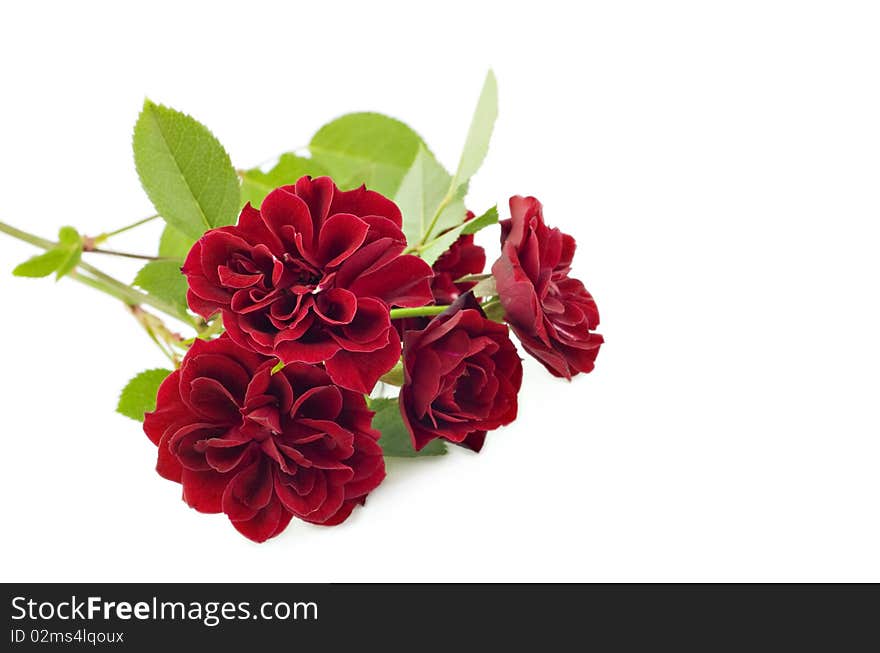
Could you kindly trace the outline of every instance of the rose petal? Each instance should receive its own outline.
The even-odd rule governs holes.
[[[325,267],[332,267],[337,266],[345,260],[363,244],[369,228],[368,224],[356,216],[345,213],[338,213],[333,215],[322,225],[319,236],[317,259]]]
[[[329,209],[330,213],[349,213],[359,216],[380,216],[389,220],[398,228],[402,226],[402,217],[399,209],[395,203],[379,193],[368,190],[364,186],[348,191],[336,191]]]
[[[332,517],[339,511],[343,504],[344,498],[344,488],[340,485],[334,485],[326,484],[326,496],[323,502],[314,510],[303,517],[303,519],[312,523],[320,524],[326,521]]]
[[[318,332],[307,340],[305,336],[298,340],[279,339],[273,352],[285,363],[294,362],[317,363],[327,360],[336,354],[339,350],[339,346],[335,340],[326,333]]]
[[[339,388],[331,385],[311,388],[295,399],[290,412],[298,418],[306,417],[320,419],[334,419],[339,413],[343,406],[342,398]]]
[[[275,493],[284,506],[293,513],[302,518],[316,511],[324,502],[327,496],[327,485],[325,475],[319,472],[312,472],[311,490],[306,495],[301,495],[291,487],[281,475],[276,475],[274,483]]]
[[[381,267],[359,277],[349,288],[355,294],[362,297],[375,297],[381,299],[390,305],[405,307],[413,307],[426,305],[432,301],[430,282],[434,272],[424,260],[412,255],[402,255],[393,259]]]
[[[293,186],[284,186],[270,192],[263,201],[260,210],[261,216],[270,230],[281,243],[286,253],[297,248],[303,256],[307,252],[311,252],[314,230],[313,220],[308,205],[302,198],[298,197]],[[297,233],[302,246],[298,246],[296,237]]]
[[[195,471],[184,468],[182,472],[183,498],[188,505],[200,512],[209,513],[218,513],[222,511],[222,498],[226,487],[233,474],[222,474],[213,470]]]
[[[359,501],[355,500],[345,501],[333,515],[320,522],[313,521],[312,519],[306,519],[306,520],[321,526],[333,526],[338,525],[343,522],[349,517],[356,506],[358,505]]]
[[[320,229],[330,213],[330,207],[335,195],[338,191],[331,177],[317,177],[313,179],[307,176],[303,176],[296,182],[295,189],[296,193],[308,206],[316,231]],[[338,210],[333,212],[341,212]]]
[[[328,373],[335,383],[349,389],[366,394],[370,393],[380,377],[391,369],[399,360],[401,349],[400,342],[395,333],[384,348],[368,353],[357,353],[340,350],[331,358],[325,364]]]
[[[169,427],[176,425],[179,426],[190,419],[191,413],[181,400],[179,391],[180,371],[176,370],[163,380],[159,387],[157,394],[157,406],[156,410],[146,413],[143,425],[143,430],[154,444],[158,444]]]
[[[356,296],[349,291],[341,288],[332,288],[317,294],[315,301],[315,313],[324,323],[332,325],[342,325],[351,323],[358,309],[358,301]]]
[[[266,506],[272,497],[272,474],[268,464],[262,460],[258,460],[234,475],[225,489],[222,498],[222,508],[232,521],[248,520],[254,517],[260,509]]]
[[[245,536],[255,542],[260,543],[277,535],[288,525],[291,518],[278,499],[273,497],[271,501],[246,520],[238,520],[230,518],[232,525]]]

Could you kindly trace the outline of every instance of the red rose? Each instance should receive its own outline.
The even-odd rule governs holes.
[[[434,275],[431,281],[431,291],[436,305],[450,305],[461,295],[475,286],[476,282],[471,281],[455,283],[457,280],[469,274],[482,273],[485,266],[486,258],[485,251],[481,246],[474,244],[474,234],[467,234],[459,237],[434,263],[432,267]],[[394,320],[394,326],[401,335],[407,330],[424,328],[431,319],[425,316]],[[474,219],[475,214],[468,210],[466,220]]]
[[[258,543],[281,533],[294,515],[313,524],[334,525],[346,520],[356,504],[363,504],[368,493],[378,486],[385,476],[383,453],[377,442],[380,434],[371,428],[372,415],[361,394],[336,386],[320,366],[294,362],[272,375],[276,360],[242,348],[226,336],[210,342],[197,340],[185,356],[181,368],[170,375],[159,387],[156,411],[147,414],[143,429],[158,448],[157,470],[162,477],[182,483],[184,500],[196,510],[208,513],[225,512],[237,530]]]
[[[434,276],[431,283],[431,288],[435,303],[439,305],[451,304],[461,295],[475,286],[477,282],[466,282],[454,283],[460,278],[470,274],[477,274],[483,271],[486,260],[485,251],[481,246],[474,244],[474,234],[461,235],[433,264]],[[474,219],[474,213],[468,210],[466,220]]]
[[[596,303],[580,281],[569,277],[570,266],[576,247],[574,239],[558,230],[547,227],[544,222],[541,203],[534,197],[513,196],[510,200],[511,218],[501,222],[502,255],[492,268],[500,301],[505,312],[505,319],[515,332],[526,350],[537,359],[555,376],[570,378],[580,372],[591,372],[604,337],[592,332],[600,323]]]
[[[431,268],[418,257],[400,254],[406,246],[399,209],[390,199],[362,188],[342,193],[329,178],[302,178],[293,186],[285,186],[268,194],[259,211],[248,205],[242,210],[237,226],[209,230],[193,247],[182,269],[189,282],[188,302],[193,311],[207,318],[220,311],[229,336],[240,345],[263,354],[276,356],[285,362],[326,363],[326,370],[336,384],[368,394],[380,376],[398,362],[401,344],[388,316],[390,306],[415,307],[430,303]]]
[[[487,432],[514,420],[517,413],[517,395],[522,381],[522,366],[506,326],[487,319],[472,293],[466,293],[444,312],[435,318],[422,330],[409,330],[404,333],[404,384],[401,389],[399,403],[404,422],[410,431],[414,447],[419,450],[434,438],[443,438],[478,452],[482,447]]]

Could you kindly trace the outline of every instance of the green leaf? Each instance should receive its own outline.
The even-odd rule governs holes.
[[[395,198],[403,216],[403,230],[409,244],[416,245],[421,241],[447,191],[451,180],[450,176],[424,146],[420,146],[414,161],[401,182]]]
[[[494,300],[485,305],[483,309],[488,319],[498,322],[504,321],[505,313],[503,306],[499,300]]]
[[[498,111],[497,82],[491,69],[487,74],[469,129],[455,175],[449,179],[445,190],[434,205],[412,201],[409,208],[412,213],[408,242],[412,245],[458,226],[465,220],[466,212],[464,201],[469,180],[477,172],[486,156]],[[401,184],[401,191],[406,191],[405,199],[410,199],[419,186],[411,177],[425,176],[422,163],[417,159],[407,176],[405,184]],[[446,249],[437,251],[437,246],[446,243],[447,248],[456,238],[441,236],[435,239],[436,246],[428,249],[428,255],[435,261]],[[439,206],[444,207],[432,226],[432,222]],[[418,225],[422,226],[418,240],[413,238]],[[422,249],[421,257],[426,258]],[[434,191],[431,187],[432,199]]]
[[[59,229],[58,239],[60,244],[68,248],[74,248],[81,245],[81,235],[72,227],[68,226],[64,226]]]
[[[451,228],[459,225],[465,221],[467,212],[464,201],[466,195],[468,190],[468,184],[466,183],[457,187],[452,199],[441,212],[434,229],[432,230],[432,234],[439,234]]]
[[[305,174],[314,177],[328,175],[327,170],[314,160],[296,155],[292,153],[284,153],[279,159],[276,165],[267,172],[255,168],[245,171],[242,176],[241,197],[241,204],[244,205],[249,202],[254,208],[259,208],[266,195],[273,190],[281,186],[293,184]]]
[[[490,70],[487,74],[472,120],[455,177],[458,184],[466,182],[477,172],[486,156],[498,111],[498,98],[497,83],[494,73]]]
[[[13,270],[13,274],[17,276],[38,278],[47,276],[52,273],[56,272],[56,280],[64,276],[74,269],[81,259],[83,249],[82,238],[74,228],[66,226],[59,229],[59,242],[55,247],[20,264]]]
[[[166,225],[161,235],[160,240],[158,253],[159,257],[176,259],[182,261],[185,259],[195,241],[192,237],[182,233],[170,225]]]
[[[475,233],[485,227],[498,222],[498,208],[494,206],[482,215],[447,231],[421,248],[419,255],[431,266],[460,236]]]
[[[206,127],[187,115],[146,100],[134,130],[133,145],[136,168],[142,184],[156,209],[168,223],[191,238],[199,238],[207,229],[234,224],[240,207],[238,179],[227,152]]]
[[[420,451],[416,451],[413,447],[409,433],[401,417],[397,398],[377,398],[369,400],[370,409],[376,412],[371,425],[382,433],[379,443],[386,457],[417,457],[442,455],[447,452],[445,443],[439,439],[433,440]]]
[[[58,280],[74,269],[81,259],[83,248],[82,236],[72,227],[64,226],[59,231],[59,244],[56,249],[63,251],[65,254],[56,271],[56,280]]]
[[[426,148],[420,147],[419,153],[405,176],[395,197],[395,201],[401,210],[403,217],[403,230],[409,245],[416,246],[424,239],[434,217],[443,201],[452,181],[451,177]],[[432,229],[432,233],[439,233],[459,225],[465,220],[467,212],[463,201],[469,186],[465,183],[458,187],[455,194],[440,213]]]
[[[423,141],[411,128],[399,121],[379,113],[351,113],[343,116],[323,126],[313,137],[309,146],[312,158],[324,168],[340,187],[348,189],[364,184],[369,188],[390,197],[394,197],[403,179],[413,162]]]
[[[155,410],[156,406],[158,387],[172,371],[165,369],[153,369],[142,372],[129,381],[121,393],[116,411],[121,414],[137,421],[143,422],[145,413]]]
[[[457,283],[462,283],[471,282],[478,283],[492,278],[494,276],[490,273],[477,273],[473,274],[468,274],[453,280]]]
[[[493,297],[497,295],[497,287],[495,278],[490,274],[486,278],[480,281],[471,289],[475,297],[487,298],[488,297]]]
[[[39,278],[47,276],[56,271],[67,257],[68,253],[60,249],[52,249],[31,258],[15,267],[13,271],[13,275],[23,277]]]
[[[151,295],[175,306],[180,312],[182,316],[186,316],[187,304],[186,296],[188,287],[186,278],[180,270],[180,262],[176,260],[161,260],[147,262],[137,274],[133,283]]]

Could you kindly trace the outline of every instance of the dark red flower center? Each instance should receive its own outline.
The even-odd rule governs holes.
[[[299,287],[301,291],[307,289],[310,291],[315,289],[320,283],[324,276],[322,272],[304,260],[295,257],[289,253],[284,253],[282,261],[285,266],[285,273],[281,278],[293,283],[295,288]]]
[[[277,406],[271,404],[255,407],[257,408],[246,406],[241,409],[243,419],[244,420],[240,430],[256,442],[262,442],[281,433],[281,420],[279,411]]]

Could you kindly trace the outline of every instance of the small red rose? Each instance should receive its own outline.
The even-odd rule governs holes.
[[[541,203],[534,197],[513,196],[510,200],[511,218],[501,222],[502,255],[492,267],[500,301],[505,312],[505,321],[511,326],[526,350],[546,367],[555,376],[569,378],[581,372],[591,372],[604,337],[593,332],[599,325],[599,314],[595,301],[579,280],[568,277],[576,245],[572,237],[544,223]]]
[[[367,407],[363,395],[335,385],[325,370],[316,365],[295,362],[272,374],[277,360],[246,350],[225,335],[211,342],[196,340],[178,369],[159,386],[156,411],[147,414],[143,429],[158,449],[157,471],[164,477],[182,484],[185,503],[203,513],[226,513],[236,530],[258,543],[283,532],[293,516],[320,525],[339,525],[385,477],[384,459],[378,442],[379,433],[371,428],[372,413]]]
[[[454,302],[458,297],[474,287],[477,283],[473,281],[457,281],[464,276],[483,272],[486,260],[485,250],[481,246],[474,244],[474,234],[467,234],[459,237],[434,263],[432,267],[434,275],[431,281],[431,291],[436,305],[448,305]],[[393,324],[401,336],[405,330],[424,328],[431,319],[426,317],[414,317],[410,318],[394,320]],[[475,214],[468,210],[466,221],[474,218]]]
[[[402,417],[410,432],[415,449],[420,450],[434,438],[441,438],[477,451],[482,448],[487,432],[514,421],[517,413],[517,395],[522,381],[522,364],[505,326],[487,319],[471,292],[460,297],[445,311],[432,320],[423,330],[407,330],[404,335],[404,381],[399,400]]]
[[[481,246],[474,244],[474,234],[461,235],[433,264],[434,276],[431,283],[431,288],[435,303],[439,305],[451,304],[460,296],[475,286],[477,282],[456,282],[466,275],[482,273],[487,258],[484,250]],[[466,221],[474,218],[475,214],[468,210]]]
[[[368,394],[380,376],[398,362],[401,342],[388,317],[390,306],[417,307],[431,302],[431,269],[422,259],[402,253],[406,246],[400,211],[392,201],[363,187],[347,192],[340,191],[329,177],[302,178],[294,185],[276,189],[265,198],[259,210],[245,205],[237,225],[210,230],[193,246],[182,269],[189,282],[188,301],[193,311],[207,318],[221,311],[227,334],[241,346],[288,362],[326,363],[326,370],[336,384]]]

